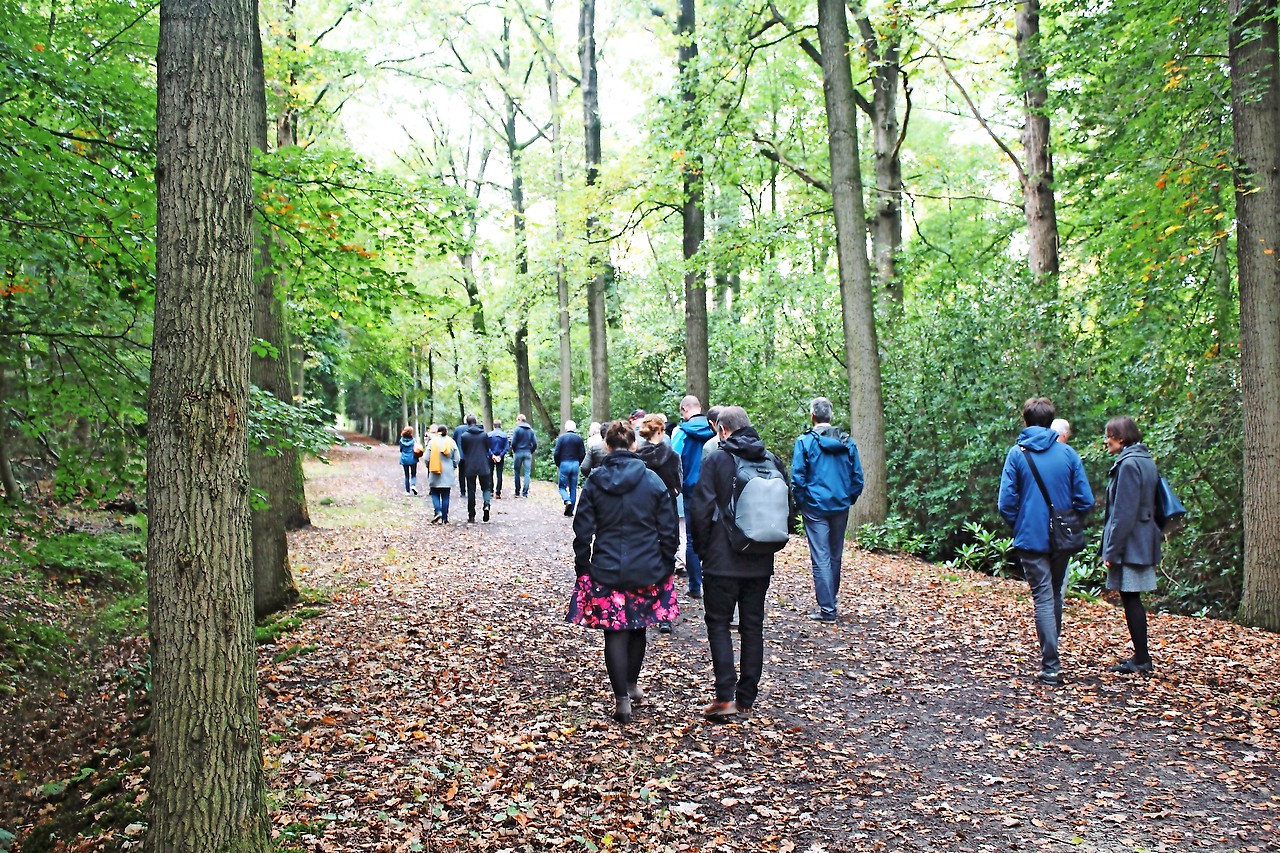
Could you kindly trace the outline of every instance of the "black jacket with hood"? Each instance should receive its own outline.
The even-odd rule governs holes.
[[[629,591],[660,583],[673,574],[679,531],[674,506],[666,487],[635,453],[627,450],[615,450],[606,457],[602,465],[594,470],[580,496],[573,524],[575,565],[578,575],[589,573],[596,583],[614,590]]]
[[[735,432],[719,444],[719,452],[710,454],[704,462],[692,502],[687,495],[685,505],[689,528],[695,550],[701,559],[704,575],[744,578],[767,577],[773,573],[774,554],[738,554],[730,548],[723,520],[716,520],[716,508],[721,518],[726,515],[732,489],[736,465],[734,456],[754,461],[768,457],[787,480],[787,468],[777,456],[767,451],[761,439],[753,428],[745,427]],[[790,515],[796,514],[792,505]]]
[[[454,437],[462,453],[461,475],[466,476],[488,477],[490,473],[490,460],[488,454],[488,434],[480,424],[467,425]]]

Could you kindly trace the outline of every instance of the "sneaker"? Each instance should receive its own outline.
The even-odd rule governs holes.
[[[744,717],[749,716],[753,707],[740,701],[735,701],[734,705],[738,715]]]
[[[814,611],[807,614],[807,618],[812,621],[830,624],[834,624],[837,620],[836,614],[831,614],[820,611]]]
[[[483,513],[482,517],[484,522],[490,522],[490,506],[486,504],[483,508]]]
[[[1139,662],[1133,657],[1122,660],[1114,666],[1110,667],[1109,671],[1113,673],[1126,674],[1151,673],[1153,670],[1153,661]]]
[[[442,514],[436,513],[432,519],[431,524],[438,524],[442,523],[443,519]]]
[[[714,721],[721,721],[730,717],[737,715],[738,711],[735,701],[717,701],[705,706],[702,710],[702,714],[706,719]]]
[[[573,517],[573,505],[569,502],[566,501],[564,504],[564,517]]]
[[[687,597],[694,599],[702,599],[703,595],[701,589],[699,588],[690,587],[687,591]]]
[[[412,495],[417,496],[419,493],[416,487],[411,487],[410,491]]]
[[[1061,673],[1050,673],[1042,670],[1036,673],[1035,679],[1040,683],[1052,686],[1059,686],[1063,684],[1063,678]]]

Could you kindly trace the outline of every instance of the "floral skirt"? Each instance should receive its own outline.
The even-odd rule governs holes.
[[[655,626],[661,623],[675,620],[680,611],[673,577],[669,576],[664,582],[631,591],[618,591],[596,584],[589,575],[579,576],[569,603],[566,621],[588,628],[608,630],[627,630]]]

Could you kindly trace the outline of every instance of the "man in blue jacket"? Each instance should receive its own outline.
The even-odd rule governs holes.
[[[507,434],[502,428],[502,421],[496,418],[493,422],[493,430],[488,433],[488,452],[490,459],[491,478],[493,483],[493,493],[494,499],[500,499],[502,495],[503,475],[505,460],[510,444],[510,440]]]
[[[833,409],[832,402],[823,396],[812,400],[810,407],[811,427],[796,440],[792,456],[791,481],[795,503],[803,519],[810,550],[811,564],[818,609],[810,614],[808,618],[825,623],[834,623],[837,619],[843,548],[850,508],[862,492],[864,480],[856,445],[850,436],[831,424]]]
[[[1061,508],[1071,507],[1081,515],[1090,511],[1095,502],[1079,456],[1071,446],[1058,440],[1058,433],[1051,428],[1055,413],[1053,402],[1043,396],[1026,400],[1022,413],[1025,427],[1008,453],[1002,471],[998,507],[1000,514],[1013,527],[1015,548],[1033,597],[1036,628],[1042,660],[1036,679],[1051,686],[1062,683],[1059,646],[1069,553],[1051,551],[1049,540],[1049,509],[1028,463],[1027,454],[1034,454],[1034,463],[1053,506]]]
[[[525,414],[521,413],[517,415],[517,423],[511,435],[510,449],[513,460],[513,469],[515,496],[527,498],[530,486],[532,462],[538,443],[535,432],[528,423]]]
[[[702,598],[702,565],[689,531],[689,520],[694,510],[690,505],[700,478],[703,445],[716,434],[702,410],[701,401],[695,395],[687,395],[680,403],[680,414],[682,422],[675,428],[672,439],[672,449],[681,457],[683,481],[682,488],[686,533],[686,545],[685,562],[689,585],[687,594],[694,599]]]

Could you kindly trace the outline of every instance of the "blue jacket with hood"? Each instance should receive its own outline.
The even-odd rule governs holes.
[[[863,492],[864,480],[856,445],[848,434],[828,423],[806,430],[795,442],[791,470],[791,481],[795,502],[800,511],[821,515],[831,514],[848,510]]]
[[[399,440],[398,444],[400,453],[400,463],[403,465],[410,465],[415,464],[418,460],[414,453],[414,449],[416,445],[417,441],[415,437],[402,435]]]
[[[702,461],[702,449],[705,443],[716,434],[711,427],[705,414],[696,414],[677,426],[672,437],[672,448],[680,455],[683,474],[683,490],[687,499],[699,481]]]
[[[1049,553],[1049,519],[1048,508],[1032,473],[1021,447],[1033,453],[1037,469],[1053,504],[1061,510],[1069,507],[1082,514],[1093,509],[1095,502],[1079,456],[1069,445],[1058,441],[1058,434],[1048,427],[1030,426],[1022,430],[1014,447],[1008,451],[1002,472],[998,504],[999,513],[1014,529],[1014,547],[1031,552]]]

